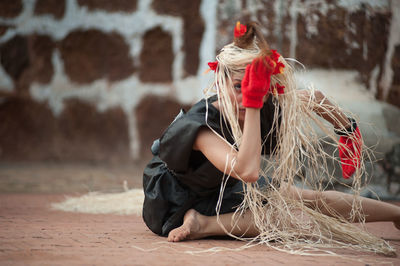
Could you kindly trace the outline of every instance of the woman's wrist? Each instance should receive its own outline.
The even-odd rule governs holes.
[[[258,113],[260,112],[260,108],[249,107],[245,107],[246,111],[246,115],[248,113]]]
[[[355,119],[348,117],[347,119],[347,123],[345,124],[341,127],[336,127],[334,128],[334,132],[338,135],[343,136],[347,136],[351,134],[355,131],[357,127],[357,123],[356,123]]]

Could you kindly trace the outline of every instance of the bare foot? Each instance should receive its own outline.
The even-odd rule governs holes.
[[[191,209],[186,212],[184,219],[183,225],[170,231],[169,235],[168,236],[168,241],[171,242],[178,242],[187,239],[197,239],[202,238],[201,230],[203,222],[202,215],[193,209]]]

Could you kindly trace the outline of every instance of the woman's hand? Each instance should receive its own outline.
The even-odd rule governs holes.
[[[267,56],[263,58],[257,58],[253,60],[251,64],[247,65],[244,77],[243,77],[241,85],[242,95],[242,103],[244,107],[251,108],[262,108],[263,104],[263,99],[265,95],[269,92],[270,86],[271,76],[273,72],[274,68],[274,62]]]
[[[308,90],[299,90],[297,93],[300,99],[309,105],[311,100],[313,110],[318,115],[331,123],[336,128],[335,132],[341,136],[339,140],[339,156],[341,161],[343,178],[349,179],[360,166],[362,147],[362,136],[356,124],[349,120],[346,116],[337,106],[330,102],[322,92],[318,90],[312,92]],[[353,129],[340,135],[341,130],[336,130],[339,128],[350,128]]]
[[[347,179],[351,177],[354,173],[356,169],[360,167],[361,154],[362,150],[362,138],[361,134],[357,125],[355,125],[354,131],[341,136],[339,140],[339,156],[341,161],[343,178]]]

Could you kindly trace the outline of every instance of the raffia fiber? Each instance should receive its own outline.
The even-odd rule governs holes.
[[[333,134],[332,126],[321,120],[314,112],[317,108],[328,115],[332,114],[332,106],[314,100],[314,88],[309,88],[309,97],[302,97],[297,88],[292,66],[282,56],[279,60],[285,64],[285,73],[272,76],[271,84],[278,82],[285,86],[285,94],[272,95],[276,110],[273,126],[270,132],[277,130],[277,145],[269,157],[263,157],[260,178],[265,178],[268,184],[268,175],[274,180],[267,190],[263,190],[255,184],[243,182],[244,199],[232,218],[232,225],[237,226],[237,221],[246,212],[251,212],[253,221],[260,234],[254,238],[236,236],[227,231],[219,220],[219,211],[222,204],[222,196],[228,179],[231,173],[226,173],[221,184],[220,199],[216,208],[219,225],[232,237],[252,243],[262,243],[272,248],[294,254],[313,255],[323,253],[328,254],[333,252],[327,249],[352,249],[360,251],[368,251],[386,255],[394,255],[394,249],[385,241],[367,232],[364,227],[365,219],[361,206],[360,191],[371,178],[365,170],[364,160],[372,160],[372,154],[363,142],[361,164],[353,176],[351,188],[354,199],[351,206],[350,218],[346,219],[330,209],[322,194],[318,202],[318,208],[313,209],[299,194],[300,199],[296,200],[288,196],[288,188],[296,184],[320,192],[326,191],[326,183],[343,182],[335,177],[328,167],[328,161],[335,161],[339,167],[340,163],[335,155],[338,145],[338,137]],[[259,51],[255,43],[253,49],[242,49],[230,43],[223,48],[217,57],[218,65],[213,84],[205,91],[206,95],[218,93],[218,103],[222,116],[221,122],[230,126],[234,143],[232,149],[240,148],[242,133],[238,120],[238,106],[231,102],[228,90],[233,90],[232,75],[244,72],[245,66],[258,56]],[[236,160],[227,154],[226,169],[233,169]],[[319,212],[322,207],[332,215],[328,216]],[[355,116],[336,106],[336,108],[349,116]],[[281,121],[278,127],[278,108],[280,109]],[[326,135],[321,137],[316,128],[320,129]],[[333,148],[333,153],[327,153],[327,147]],[[362,226],[355,226],[352,221],[360,222]]]
[[[124,192],[114,193],[91,192],[77,197],[67,197],[63,202],[54,203],[51,205],[53,209],[70,212],[76,212],[98,214],[108,214],[131,215],[129,214],[141,215],[144,198],[144,194],[142,189],[130,189],[126,188]]]

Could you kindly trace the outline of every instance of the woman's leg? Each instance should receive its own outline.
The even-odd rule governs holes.
[[[350,214],[352,207],[352,203],[354,199],[353,195],[335,191],[325,191],[321,192],[302,189],[291,186],[289,190],[290,195],[295,199],[304,200],[309,207],[320,210],[324,214],[332,216],[331,211],[332,210],[346,219],[350,220],[351,218]],[[400,228],[400,207],[392,204],[372,199],[361,197],[361,206],[367,222],[386,221],[392,221],[399,230]]]
[[[349,220],[351,219],[350,215],[352,203],[354,196],[349,194],[335,191],[325,191],[321,192],[302,189],[291,186],[288,190],[290,197],[299,200],[304,200],[307,206],[318,210],[322,213],[329,216],[333,216],[332,211],[341,216]],[[171,231],[168,236],[168,241],[175,242],[181,241],[185,239],[198,239],[211,236],[227,235],[218,223],[216,216],[205,216],[200,214],[191,208],[185,215],[183,225]],[[400,207],[395,205],[367,198],[361,198],[361,204],[362,210],[366,217],[366,222],[387,221],[392,221],[398,230],[400,230]],[[251,213],[247,212],[238,219],[237,226],[233,227],[231,223],[233,213],[229,213],[220,215],[220,221],[227,231],[237,236],[250,237],[258,236],[259,233],[254,224]],[[298,216],[301,217],[301,212]]]
[[[202,215],[193,209],[190,209],[185,215],[183,225],[171,231],[168,236],[168,241],[173,242],[177,242],[186,239],[198,239],[210,236],[216,236],[227,235],[217,221],[217,216],[206,216]],[[223,214],[219,216],[220,221],[227,231],[232,233],[233,235],[247,237],[256,237],[259,233],[254,225],[251,213],[247,212],[236,221],[237,222],[236,226],[232,226],[232,219],[233,213]]]

